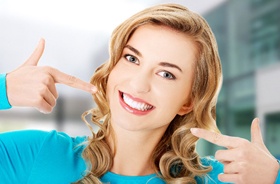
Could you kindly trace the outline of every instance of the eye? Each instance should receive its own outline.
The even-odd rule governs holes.
[[[127,54],[124,56],[126,59],[126,60],[132,63],[139,64],[139,62],[137,58],[131,55]]]
[[[176,78],[172,73],[166,71],[162,71],[157,74],[161,76],[163,76],[161,77],[171,80],[177,79]]]

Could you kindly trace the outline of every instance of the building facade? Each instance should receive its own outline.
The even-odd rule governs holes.
[[[222,63],[224,79],[217,107],[217,122],[223,134],[242,137],[250,140],[250,128],[253,118],[257,116],[261,116],[261,120],[262,130],[264,134],[265,143],[274,156],[280,157],[280,104],[273,104],[276,100],[267,103],[266,110],[271,106],[278,106],[272,111],[265,111],[260,104],[260,99],[267,99],[262,95],[271,94],[268,90],[280,91],[280,74],[277,80],[277,75],[266,75],[272,72],[276,73],[280,73],[280,67],[276,67],[280,62],[280,10],[280,0],[249,0],[247,1],[239,0],[227,1],[203,15],[210,25],[216,37],[218,43],[220,56]],[[210,144],[204,143],[203,155],[211,154],[218,148]],[[269,83],[262,82],[264,78],[263,74],[274,78],[265,78]],[[274,92],[274,96],[270,96],[270,99],[280,99]],[[264,91],[264,93],[259,93],[259,91]],[[260,71],[265,70],[265,72]]]

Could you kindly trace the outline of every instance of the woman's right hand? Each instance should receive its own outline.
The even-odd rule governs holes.
[[[58,83],[67,85],[71,87],[83,90],[90,93],[94,93],[97,91],[96,87],[89,83],[83,81],[73,76],[64,73],[54,68],[47,66],[37,66],[38,62],[44,51],[45,42],[42,38],[37,47],[28,60],[15,70],[7,74],[6,79],[7,90],[7,94],[9,102],[12,106],[18,106],[33,107],[37,108],[41,112],[46,113],[50,113],[55,106],[58,95],[55,84]]]

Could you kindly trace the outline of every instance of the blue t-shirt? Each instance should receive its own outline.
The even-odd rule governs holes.
[[[87,137],[71,137],[64,133],[54,131],[48,132],[36,130],[26,130],[24,131],[17,131],[2,133],[0,135],[0,183],[11,184],[19,183],[30,184],[36,184],[40,183],[49,184],[65,184],[77,181],[84,176],[86,168],[86,164],[81,155],[82,152],[85,147],[84,141],[86,141]],[[101,179],[101,182],[113,184],[140,184],[144,183],[153,184],[163,184],[166,183],[155,174],[144,176],[125,176],[117,174],[108,171]],[[223,165],[215,160],[208,158],[203,158],[202,161],[204,165],[211,165],[214,169],[204,178],[209,184],[220,183],[217,178],[217,175],[223,171]],[[202,183],[201,178],[196,178],[198,183]]]

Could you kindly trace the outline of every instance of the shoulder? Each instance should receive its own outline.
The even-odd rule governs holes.
[[[201,158],[201,162],[204,166],[208,167],[209,165],[212,169],[207,175],[200,177],[196,177],[197,183],[217,184],[221,184],[224,183],[218,180],[218,175],[222,173],[223,173],[223,171],[224,167],[222,163],[218,161],[213,157],[203,157]]]
[[[86,136],[76,137],[71,137],[65,133],[61,132],[58,132],[54,130],[52,131],[32,130],[22,130],[18,131],[12,131],[8,132],[0,133],[0,139],[2,144],[8,144],[8,143],[15,146],[16,145],[21,145],[21,143],[24,143],[23,147],[24,145],[26,148],[26,144],[32,146],[30,147],[34,147],[34,145],[42,146],[44,144],[45,146],[52,145],[52,146],[56,145],[56,144],[61,146],[66,145],[64,146],[69,145],[74,147],[80,144],[86,140]]]
[[[75,148],[79,147],[79,146],[83,148],[84,145],[81,143],[84,143],[87,139],[87,137],[85,136],[80,136],[74,137],[70,136],[66,133],[62,132],[58,132],[55,130],[48,132],[40,131],[35,131],[35,133],[36,135],[36,132],[40,132],[38,133],[45,137],[44,144],[46,146],[50,145],[53,146],[65,147],[70,147]]]
[[[51,131],[50,132],[37,130],[26,130],[22,131],[15,131],[3,133],[0,134],[0,153],[3,163],[0,167],[0,171],[5,171],[5,178],[14,178],[16,183],[16,181],[20,181],[28,179],[28,182],[35,183],[42,181],[52,183],[55,177],[55,181],[61,181],[62,183],[75,181],[81,178],[84,170],[87,168],[81,155],[84,148],[85,147],[83,143],[86,141],[87,136],[79,137],[72,137],[63,132]],[[17,170],[13,170],[13,165],[17,165]]]
[[[81,151],[83,148],[82,144],[86,139],[86,137],[74,137],[76,138],[71,137],[65,133],[61,132],[53,131],[48,132],[39,130],[22,130],[20,131],[12,131],[8,132],[0,133],[0,148],[1,158],[4,155],[13,156],[13,158],[25,156],[29,161],[34,160],[38,154],[43,154],[41,153],[47,151],[45,152],[50,153],[53,149],[53,152],[62,153],[68,153],[68,154],[77,152],[77,150]]]
[[[33,167],[33,172],[31,173],[31,177],[35,183],[41,180],[48,181],[47,183],[52,183],[54,177],[56,182],[60,182],[63,183],[76,181],[82,177],[86,168],[86,163],[82,157],[82,153],[85,147],[84,143],[87,138],[86,136],[78,137],[72,137],[65,133],[56,131],[48,132],[46,137],[39,152]]]
[[[49,133],[44,131],[36,130],[25,130],[23,131],[13,131],[0,133],[1,146],[0,144],[0,146],[8,148],[17,148],[21,149],[21,147],[25,148],[36,149],[40,149],[40,147],[44,141],[49,135]],[[26,149],[21,150],[24,151],[26,151]]]

